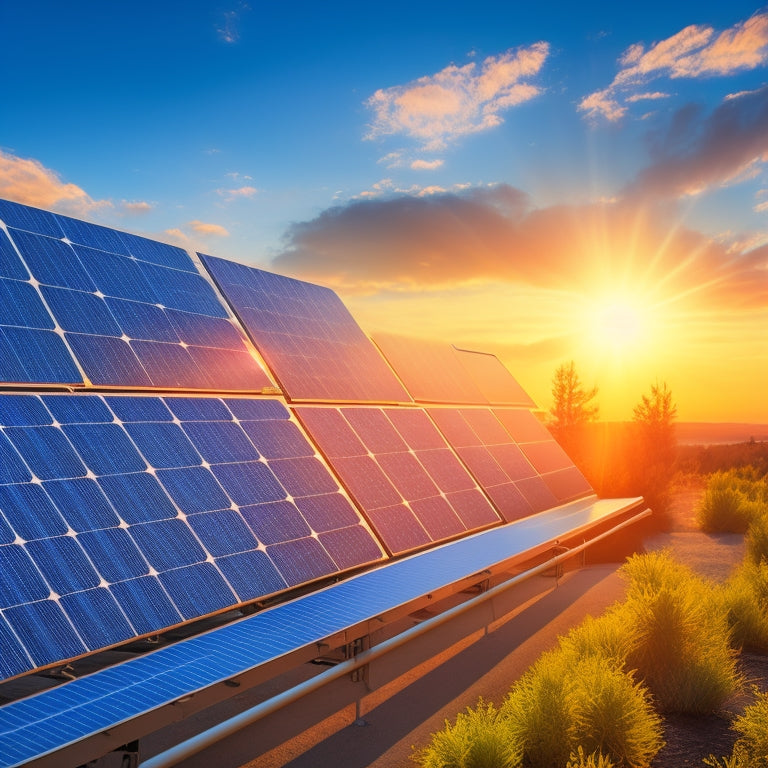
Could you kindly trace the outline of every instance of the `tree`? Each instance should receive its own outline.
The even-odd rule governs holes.
[[[667,515],[669,502],[669,491],[674,470],[677,448],[674,421],[678,410],[672,399],[672,394],[666,383],[651,385],[650,395],[643,394],[640,401],[634,408],[633,416],[635,439],[633,464],[635,477],[633,483],[654,512],[660,527],[668,527]]]
[[[583,447],[583,427],[597,418],[599,407],[594,401],[598,393],[597,386],[585,391],[573,362],[562,363],[555,371],[552,388],[553,402],[550,412],[552,418],[550,428],[556,438],[574,460],[581,456]]]

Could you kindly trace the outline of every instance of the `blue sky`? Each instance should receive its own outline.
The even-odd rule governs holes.
[[[329,285],[339,291],[365,329],[415,333],[496,351],[544,408],[553,367],[570,358],[602,392],[605,418],[629,418],[632,403],[654,380],[666,379],[679,400],[681,417],[700,420],[768,420],[762,384],[768,385],[768,352],[764,333],[768,239],[768,8],[748,3],[651,2],[631,11],[618,3],[564,4],[390,2],[378,5],[343,3],[151,3],[35,2],[2,4],[0,64],[5,74],[0,121],[0,195]],[[701,381],[709,381],[724,395],[717,402],[701,394]],[[617,320],[616,301],[632,310]]]

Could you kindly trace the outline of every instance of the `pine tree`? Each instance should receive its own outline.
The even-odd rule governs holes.
[[[553,404],[550,410],[551,417],[550,428],[556,438],[575,461],[581,456],[583,445],[583,427],[596,419],[600,408],[594,401],[598,393],[597,387],[587,390],[583,387],[574,362],[562,363],[555,371],[552,388]]]

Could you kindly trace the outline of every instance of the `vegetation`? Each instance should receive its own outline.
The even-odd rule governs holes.
[[[765,526],[759,519],[768,516],[768,483],[765,477],[760,478],[753,466],[713,473],[708,479],[704,494],[696,510],[699,526],[706,532],[723,532],[746,533],[754,521],[757,527],[752,535],[753,545],[760,550],[761,528]]]
[[[732,632],[732,642],[738,648],[745,648],[764,653],[768,653],[768,560],[764,559],[759,564],[746,559],[740,568],[735,572],[721,589],[719,598],[721,607],[727,618]]]
[[[753,692],[755,699],[754,703],[746,707],[745,712],[734,721],[732,728],[741,735],[736,741],[730,757],[719,759],[713,756],[703,761],[713,768],[768,768],[768,692],[762,694],[754,687]]]
[[[559,366],[555,371],[552,388],[553,404],[550,410],[550,429],[557,440],[575,461],[582,455],[585,425],[596,420],[599,412],[599,406],[594,402],[598,392],[597,386],[586,391],[575,368],[575,363],[571,361]]]

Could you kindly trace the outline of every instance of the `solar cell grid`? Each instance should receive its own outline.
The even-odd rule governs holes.
[[[383,552],[280,401],[214,398],[100,395],[81,393],[36,395],[0,394],[0,553],[0,611],[8,627],[12,674],[80,655],[318,578],[380,559]],[[33,638],[47,620],[62,629],[60,639],[47,641]],[[266,455],[258,450],[260,431],[265,432]]]
[[[541,479],[533,483],[540,473],[497,417],[499,412],[488,408],[431,408],[429,414],[456,452],[505,519],[511,521],[541,511],[558,503],[557,497]]]
[[[202,261],[231,305],[288,396],[294,400],[320,400],[372,402],[410,402],[411,399],[370,340],[365,335],[337,295],[329,289],[202,254]]]
[[[475,482],[453,455],[425,413],[419,409],[408,409],[408,417],[401,416],[405,409],[352,406],[339,408],[299,406],[295,410],[311,436],[319,446],[390,552],[401,553],[499,522],[499,517],[479,491]]]
[[[258,391],[275,385],[253,356],[209,283],[198,272],[193,260],[181,249],[103,227],[6,203],[0,206],[0,216],[8,226],[0,231],[0,354],[0,380],[13,383],[76,384],[117,387],[212,389],[223,391]]]

